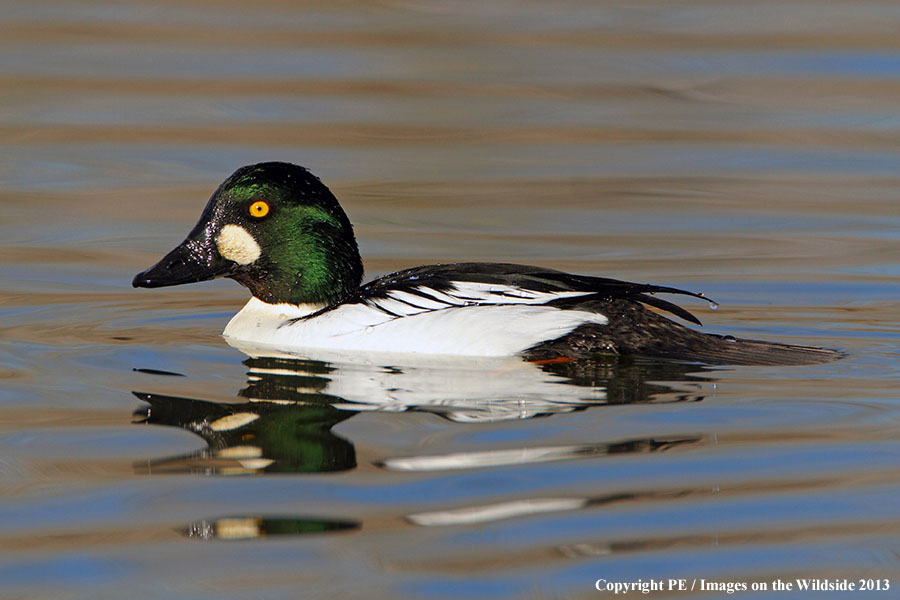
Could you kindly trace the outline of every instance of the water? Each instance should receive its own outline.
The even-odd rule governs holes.
[[[770,585],[777,578],[887,579],[893,588],[872,598],[898,597],[900,284],[898,7],[892,2],[707,4],[703,3],[481,3],[201,4],[12,1],[0,15],[0,191],[3,288],[0,294],[0,582],[3,597],[340,598],[605,598],[594,582],[681,578]],[[130,280],[184,238],[215,186],[242,163],[284,159],[306,165],[332,187],[354,221],[370,277],[417,264],[450,260],[510,261],[692,289],[721,304],[686,303],[711,332],[842,348],[850,357],[821,367],[710,368],[640,359],[535,366],[511,360],[412,360],[402,357],[308,356],[303,361],[247,356],[218,335],[247,294],[230,280],[161,290],[132,290]],[[804,593],[771,591],[751,596],[796,598]],[[694,589],[671,597],[711,597]]]

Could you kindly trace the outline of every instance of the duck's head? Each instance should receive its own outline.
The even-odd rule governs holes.
[[[362,265],[351,224],[336,198],[320,180],[302,167],[288,163],[270,162],[242,167],[229,177],[212,195],[197,224],[182,243],[152,267],[136,275],[133,281],[134,287],[160,287],[204,281],[219,277],[229,277],[247,287],[255,297],[267,303],[328,304],[344,299],[356,290],[362,279]]]

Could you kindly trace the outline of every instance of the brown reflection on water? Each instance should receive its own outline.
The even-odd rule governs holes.
[[[71,43],[99,40],[155,45],[265,47],[409,47],[534,46],[572,44],[631,50],[698,48],[744,48],[817,49],[838,47],[848,49],[882,48],[896,44],[889,2],[868,2],[863,13],[847,9],[848,3],[838,2],[816,7],[818,19],[811,19],[802,4],[766,3],[759,8],[766,18],[737,5],[718,6],[696,18],[703,3],[673,6],[657,3],[638,3],[633,12],[585,2],[565,2],[551,7],[540,4],[519,5],[498,17],[497,5],[467,6],[467,19],[452,19],[459,7],[444,3],[390,2],[368,3],[307,3],[302,19],[291,2],[268,1],[263,16],[241,2],[194,2],[191,7],[199,7],[200,15],[174,2],[157,2],[161,11],[108,21],[57,22],[5,17],[9,41],[20,44],[49,39]],[[241,24],[241,35],[235,35],[234,21]],[[657,18],[649,24],[645,18],[648,13]],[[181,19],[165,18],[174,14]]]
[[[900,135],[892,132],[827,131],[817,129],[794,129],[788,136],[781,130],[729,130],[719,127],[714,130],[625,128],[610,126],[595,127],[577,126],[566,127],[473,125],[469,127],[456,126],[389,124],[272,124],[235,124],[228,127],[228,142],[252,145],[291,146],[301,139],[308,144],[342,147],[376,143],[380,145],[487,144],[625,144],[640,142],[777,144],[781,146],[810,146],[821,145],[892,149],[900,142]],[[193,126],[130,125],[126,126],[92,124],[83,126],[60,126],[37,128],[29,125],[15,126],[0,126],[0,136],[18,144],[76,143],[166,143],[176,139],[184,144],[214,144],[223,141],[221,126]]]
[[[336,96],[397,99],[410,98],[465,98],[530,99],[548,102],[561,101],[621,102],[674,100],[745,105],[775,108],[820,108],[852,110],[860,107],[890,109],[900,94],[900,83],[892,79],[871,80],[849,77],[807,78],[799,88],[794,79],[772,76],[743,79],[723,79],[699,83],[681,82],[666,84],[655,83],[577,82],[524,82],[513,84],[484,81],[390,80],[293,79],[257,77],[250,79],[226,79],[211,77],[188,79],[159,76],[128,80],[90,76],[73,77],[62,74],[58,77],[0,74],[0,84],[22,96],[65,94],[116,94],[125,99],[149,94],[210,97],[233,96],[237,98],[267,96],[303,97],[308,95],[329,97]],[[32,138],[23,134],[22,142]]]

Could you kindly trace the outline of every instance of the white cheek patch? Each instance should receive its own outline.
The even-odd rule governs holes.
[[[250,233],[242,227],[234,224],[226,224],[216,239],[216,243],[219,253],[225,258],[241,265],[246,265],[254,262],[261,256],[261,249],[258,243]]]

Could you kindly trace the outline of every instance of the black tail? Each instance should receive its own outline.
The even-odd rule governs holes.
[[[783,344],[757,340],[738,338],[693,332],[698,336],[683,346],[677,345],[670,345],[654,348],[646,345],[638,354],[650,354],[661,357],[698,362],[714,365],[770,365],[774,366],[823,364],[844,357],[844,353],[835,350],[817,347]]]
[[[528,360],[542,360],[559,357],[583,358],[599,352],[636,355],[704,363],[714,365],[806,365],[826,363],[845,357],[844,352],[822,348],[783,344],[702,333],[683,326],[646,308],[637,302],[626,300],[614,300],[593,303],[583,307],[604,314],[610,321],[607,325],[583,325],[562,338],[541,343],[523,353]]]

